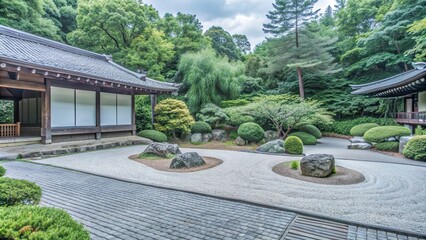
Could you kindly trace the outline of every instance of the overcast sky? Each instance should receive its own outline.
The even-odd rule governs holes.
[[[162,17],[167,12],[175,14],[178,12],[193,14],[195,14],[206,30],[212,26],[220,26],[232,34],[243,34],[247,36],[253,47],[264,40],[266,35],[262,32],[262,24],[267,22],[266,15],[268,11],[272,9],[272,3],[275,0],[144,0],[144,3],[153,5],[159,12]],[[315,7],[316,9],[320,8],[322,13],[328,5],[334,6],[335,0],[319,0]]]

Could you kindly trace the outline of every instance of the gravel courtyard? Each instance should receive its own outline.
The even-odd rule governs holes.
[[[281,162],[293,160],[297,158],[218,150],[183,149],[184,152],[195,151],[202,155],[222,159],[224,163],[214,168],[199,172],[187,173],[177,173],[161,172],[134,161],[128,159],[128,156],[142,152],[145,146],[134,146],[65,156],[41,160],[35,162],[69,168],[86,172],[160,186],[261,203],[271,205],[323,214],[334,217],[366,223],[379,225],[426,234],[426,201],[426,167],[391,163],[345,160],[336,160],[338,165],[356,170],[364,174],[366,178],[364,182],[353,185],[338,186],[320,185],[296,180],[280,176],[272,172],[272,167]],[[312,147],[306,150],[309,153],[325,151],[332,154],[335,148],[337,158],[344,156],[345,151],[348,159],[353,159],[361,153],[356,150],[344,150],[334,143],[332,139],[322,139],[317,151]],[[366,152],[367,157],[374,161],[399,161],[380,153]],[[410,160],[400,160],[404,163]]]

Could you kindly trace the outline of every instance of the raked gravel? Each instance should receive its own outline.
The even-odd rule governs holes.
[[[160,186],[255,202],[270,205],[313,212],[359,222],[379,225],[426,234],[426,167],[386,163],[361,161],[337,160],[337,165],[357,170],[365,175],[366,180],[360,184],[335,186],[314,184],[280,176],[272,171],[272,167],[282,162],[293,160],[298,158],[219,150],[181,149],[185,152],[195,151],[204,156],[219,158],[224,161],[220,166],[200,172],[180,173],[161,172],[129,159],[128,156],[142,152],[146,146],[134,146],[129,147],[83,153],[41,160],[35,162],[69,168],[86,172]]]

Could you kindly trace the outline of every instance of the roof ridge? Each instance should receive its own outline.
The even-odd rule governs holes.
[[[145,77],[147,76],[144,74],[138,73],[130,70],[124,67],[119,64],[115,63],[111,57],[107,56],[106,56],[108,63],[109,63],[120,70],[125,71],[125,72],[130,74],[142,80],[143,80],[144,76]]]
[[[357,89],[368,86],[375,84],[384,82],[389,80],[401,76],[399,75],[404,75],[411,72],[418,71],[418,69],[411,69],[411,70],[394,75],[387,78],[382,79],[377,81],[375,81],[363,84],[358,84],[350,85],[353,89]]]
[[[25,40],[55,48],[73,53],[90,57],[101,60],[108,61],[108,59],[106,55],[93,52],[76,47],[63,43],[49,39],[29,33],[25,32],[12,28],[0,24],[0,34],[3,34],[12,37]]]

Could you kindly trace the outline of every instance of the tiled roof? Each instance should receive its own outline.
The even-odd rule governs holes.
[[[9,60],[33,66],[38,66],[54,70],[63,70],[86,76],[91,76],[95,79],[106,80],[116,83],[126,84],[130,86],[139,87],[148,89],[172,92],[178,89],[177,84],[162,82],[147,78],[142,74],[131,71],[113,62],[109,56],[99,54],[64,44],[14,29],[0,25],[0,59],[5,60]]]

